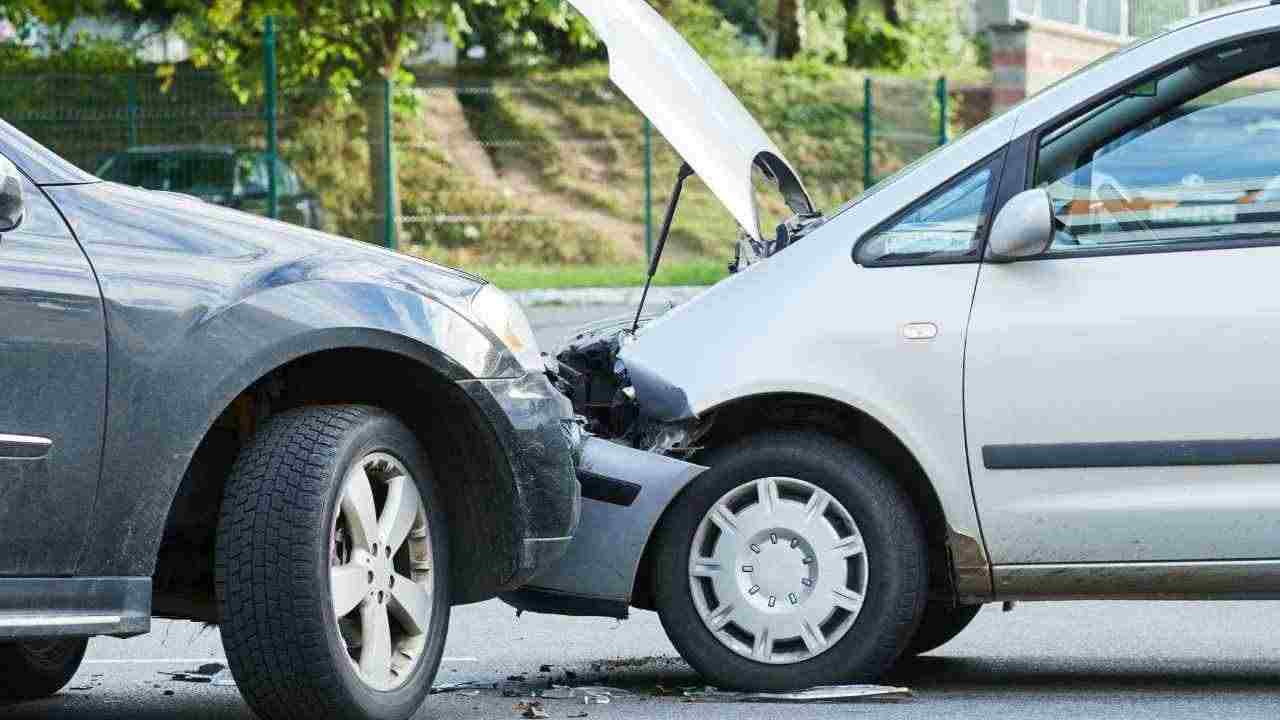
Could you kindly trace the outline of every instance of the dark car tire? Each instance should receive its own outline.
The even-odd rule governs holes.
[[[225,489],[218,533],[215,571],[222,637],[233,676],[250,707],[265,720],[336,718],[344,720],[403,720],[415,714],[429,692],[443,652],[450,610],[447,533],[427,455],[411,431],[390,413],[366,406],[316,406],[287,411],[269,419],[242,449]],[[414,488],[419,500],[403,539],[382,562],[377,538],[392,537],[379,522],[394,514],[388,507],[412,507]],[[363,584],[367,565],[369,582],[345,597],[357,598],[355,607],[339,619],[339,569],[348,567]],[[429,614],[413,615],[397,593],[409,592]],[[366,675],[364,653],[389,660]],[[348,509],[371,506],[372,515]],[[418,617],[416,627],[397,618]],[[357,493],[362,477],[369,494]],[[385,640],[366,645],[363,641],[376,636]],[[354,622],[361,632],[352,641]]]
[[[671,641],[693,667],[716,687],[764,691],[785,691],[852,681],[872,681],[883,675],[908,645],[923,612],[927,593],[927,550],[922,525],[909,498],[877,461],[859,450],[828,436],[799,432],[762,433],[706,454],[700,461],[710,467],[676,498],[656,532],[655,605]],[[825,622],[810,622],[798,640],[783,634],[793,619],[774,620],[772,601],[763,598],[781,583],[780,598],[789,598],[797,560],[812,574],[793,582],[810,584],[793,599],[777,602],[796,617],[830,612]],[[742,602],[778,626],[765,632],[745,633],[733,620],[713,634],[711,626],[721,609]],[[847,536],[861,535],[862,571],[856,571],[857,555],[845,558],[843,575],[840,561],[821,554],[822,538],[834,537],[827,545],[846,545],[839,528],[850,515],[855,526]],[[734,560],[729,576],[694,580],[691,558],[696,540],[701,558],[725,549]],[[821,604],[829,586],[844,594],[854,581],[863,586],[861,605],[845,617]],[[779,488],[771,505],[790,514],[728,504],[732,502],[758,503],[764,509],[765,489],[750,490],[755,481],[773,478]],[[736,529],[731,536],[718,528],[710,545],[712,509],[736,509]],[[794,517],[802,500],[806,518],[817,517],[818,531],[809,519],[795,535],[788,534],[792,525],[780,519],[777,534],[768,529],[776,518]],[[817,490],[829,495],[825,511],[808,513],[810,507],[822,507]],[[738,565],[755,557],[766,563],[757,577],[755,566]],[[720,601],[717,588],[746,588],[726,591],[732,601]],[[798,548],[807,557],[793,558],[787,553]],[[767,538],[762,545],[750,541],[756,536]],[[767,656],[756,654],[765,644]]]
[[[941,599],[929,601],[916,634],[904,656],[913,656],[929,652],[942,646],[954,639],[972,622],[982,608],[982,605],[958,605]]]
[[[0,677],[4,678],[0,686],[0,700],[13,701],[39,699],[54,695],[66,685],[78,671],[86,651],[88,638],[72,638],[68,639],[20,641],[0,644]]]

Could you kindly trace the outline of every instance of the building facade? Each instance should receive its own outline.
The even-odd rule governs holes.
[[[990,34],[993,75],[993,111],[1004,110],[1066,75],[1135,40],[1149,36],[1182,19],[1232,4],[1236,0],[975,0],[979,28]]]

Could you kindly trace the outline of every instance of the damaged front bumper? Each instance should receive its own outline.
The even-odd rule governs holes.
[[[707,468],[651,452],[637,450],[591,436],[584,444],[578,472],[583,494],[582,522],[576,538],[562,558],[538,574],[525,588],[501,596],[504,601],[520,610],[557,614],[627,618],[636,579],[648,540],[658,521],[677,494]]]
[[[502,585],[503,589],[518,587],[555,562],[565,553],[579,523],[581,507],[580,487],[574,467],[584,438],[570,401],[558,391],[545,374],[531,373],[521,378],[464,381],[458,384],[484,412],[495,431],[511,471],[516,493],[512,527],[516,544],[516,561],[509,578]]]

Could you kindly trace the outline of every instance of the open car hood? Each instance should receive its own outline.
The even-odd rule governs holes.
[[[740,226],[755,240],[762,240],[752,180],[752,167],[759,167],[769,179],[777,183],[789,207],[796,213],[811,213],[813,209],[810,198],[794,169],[742,104],[688,43],[644,0],[568,0],[585,17],[608,48],[611,81],[637,106],[731,213]]]

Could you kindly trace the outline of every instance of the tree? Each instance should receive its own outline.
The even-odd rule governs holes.
[[[860,13],[860,0],[843,0],[843,5],[845,12],[844,41],[847,63],[853,64],[853,60],[860,47],[861,40],[857,33],[858,24],[857,20]]]
[[[806,14],[804,0],[777,0],[777,32],[776,57],[780,59],[789,59],[795,57],[803,49]]]
[[[389,206],[396,217],[400,215],[394,184],[385,182],[389,153],[383,141],[386,82],[407,82],[402,63],[415,46],[416,37],[437,22],[445,26],[458,45],[472,30],[467,13],[483,6],[489,17],[517,32],[525,22],[538,21],[568,30],[568,8],[564,0],[216,0],[187,7],[179,21],[194,46],[196,62],[219,68],[244,95],[261,87],[262,32],[266,16],[277,18],[279,70],[282,91],[324,84],[336,98],[362,104],[369,150],[369,180],[376,214]],[[384,220],[378,216],[372,237],[380,237]]]

